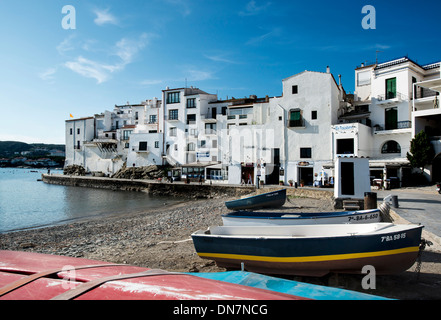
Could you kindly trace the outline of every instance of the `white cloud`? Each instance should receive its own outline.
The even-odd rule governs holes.
[[[71,34],[73,35],[70,35],[61,42],[56,48],[58,52],[60,55],[64,55],[66,52],[74,50],[74,46],[72,42],[73,38],[74,40],[75,35]]]
[[[75,61],[69,61],[65,63],[65,66],[75,72],[85,77],[92,78],[96,79],[98,84],[107,81],[109,78],[109,72],[114,72],[113,68],[79,56]]]
[[[206,80],[215,79],[216,78],[213,73],[214,72],[208,71],[204,71],[197,68],[189,67],[184,72],[184,73],[186,76],[187,80],[192,81],[202,81]]]
[[[245,43],[247,45],[257,45],[263,42],[268,39],[275,37],[279,37],[281,33],[282,29],[280,28],[275,27],[270,31],[262,35],[255,37],[252,38]]]
[[[221,62],[231,64],[237,64],[240,62],[237,62],[231,59],[226,58],[226,54],[218,54],[216,55],[204,55],[206,58],[212,61],[217,62]]]
[[[48,80],[52,80],[54,79],[54,75],[56,72],[56,68],[48,68],[48,69],[40,73],[39,76],[41,79],[46,81]]]
[[[98,84],[102,83],[110,79],[112,73],[123,70],[127,65],[133,62],[137,53],[145,47],[148,42],[148,36],[145,32],[136,40],[124,38],[117,42],[111,55],[118,57],[118,61],[111,63],[103,63],[95,61],[79,56],[73,61],[69,61],[65,63],[65,66],[71,70],[85,77],[96,79]]]
[[[116,17],[107,11],[109,11],[109,9],[101,10],[97,9],[93,12],[95,13],[97,17],[94,20],[95,24],[101,26],[105,24],[112,24],[117,25],[118,23],[118,21]]]
[[[240,11],[239,14],[241,16],[251,16],[256,15],[260,13],[266,9],[271,5],[271,2],[268,2],[260,6],[258,6],[254,0],[252,0],[248,2],[246,6],[245,11]]]

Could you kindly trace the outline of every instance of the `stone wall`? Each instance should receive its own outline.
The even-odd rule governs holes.
[[[245,186],[215,185],[192,183],[188,184],[178,183],[168,183],[150,180],[124,179],[107,178],[101,177],[79,176],[53,175],[42,174],[42,179],[45,183],[72,186],[96,188],[115,190],[140,191],[155,195],[161,195],[187,197],[191,199],[206,198],[238,197],[255,192],[255,187]]]

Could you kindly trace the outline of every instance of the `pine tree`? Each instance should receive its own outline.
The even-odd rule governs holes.
[[[411,153],[407,152],[407,158],[413,168],[420,168],[423,174],[424,167],[429,164],[431,164],[435,155],[434,149],[427,136],[425,132],[421,130],[411,141],[410,148],[410,152]]]

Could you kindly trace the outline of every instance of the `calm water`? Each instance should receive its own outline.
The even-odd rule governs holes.
[[[182,201],[182,199],[152,196],[142,192],[116,191],[88,188],[51,185],[36,180],[41,178],[41,173],[47,173],[47,170],[38,170],[32,173],[30,169],[0,168],[0,233],[24,229],[55,225],[85,219],[98,218],[102,216],[113,215],[123,216],[135,212],[139,212],[147,209],[163,207],[165,203],[169,205]]]

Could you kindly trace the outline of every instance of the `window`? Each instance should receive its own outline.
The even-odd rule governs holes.
[[[311,111],[311,118],[312,120],[316,120],[317,118],[317,111]]]
[[[312,149],[310,148],[300,148],[300,158],[311,158],[312,156]]]
[[[150,115],[149,118],[149,122],[147,123],[152,124],[156,124],[157,122],[157,115]]]
[[[187,124],[195,124],[196,120],[196,114],[188,114],[187,117]]]
[[[371,72],[369,71],[363,71],[365,72],[361,72],[357,73],[357,86],[370,85],[371,83]]]
[[[170,104],[175,103],[179,103],[180,101],[180,92],[171,92],[167,93],[167,103]]]
[[[123,140],[128,140],[130,135],[131,135],[132,131],[133,130],[124,130],[123,133]]]
[[[130,143],[128,141],[127,143],[126,141],[125,146],[126,149],[129,148]]]
[[[212,148],[217,148],[217,140],[213,140],[212,143]]]
[[[73,129],[71,127],[70,129],[70,135],[74,134],[73,133]]]
[[[155,148],[159,148],[159,141],[155,141],[154,144]]]
[[[194,98],[190,98],[188,99],[187,100],[186,107],[189,108],[196,108],[196,99]]]
[[[147,142],[140,141],[139,144],[139,151],[147,151]]]
[[[187,147],[187,151],[195,151],[195,143],[188,143]]]
[[[118,129],[119,127],[119,121],[115,121],[115,128]]]
[[[348,138],[346,139],[337,139],[337,154],[353,154],[354,152],[354,139],[352,138]]]
[[[77,129],[77,134],[80,134],[80,128]]]
[[[304,125],[304,121],[300,109],[292,109],[294,110],[290,110],[289,115],[288,127],[303,127]]]
[[[177,129],[176,127],[172,127],[171,129],[170,127],[170,136],[172,136],[176,137],[177,135]]]
[[[391,140],[386,142],[385,142],[383,146],[382,147],[381,153],[385,154],[390,153],[401,153],[401,148],[399,144],[395,141]]]
[[[171,109],[173,110],[169,110],[169,120],[178,120],[178,109]]]
[[[396,98],[396,78],[389,78],[391,79],[386,79],[386,99],[391,99]]]
[[[298,92],[298,87],[299,86],[295,85],[293,86],[292,87],[292,94],[297,94]]]
[[[208,123],[206,124],[205,125],[205,134],[216,134],[216,123]]]
[[[135,112],[135,120],[138,120],[138,112]]]
[[[206,146],[206,140],[201,140],[200,145],[201,148],[205,148]]]

